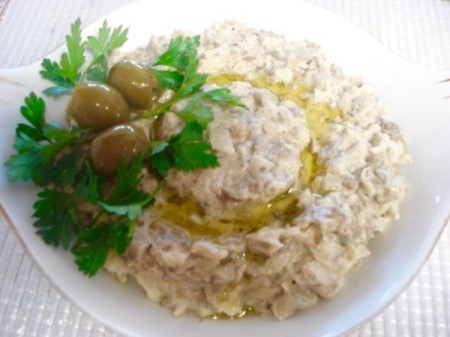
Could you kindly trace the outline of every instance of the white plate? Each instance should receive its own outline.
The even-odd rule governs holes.
[[[0,165],[0,203],[27,251],[57,288],[81,308],[102,322],[125,334],[133,336],[164,336],[168,337],[211,336],[334,336],[348,331],[380,311],[399,294],[418,271],[432,249],[450,214],[450,157],[447,132],[450,127],[450,100],[442,98],[450,93],[450,84],[437,84],[438,80],[444,79],[444,75],[414,66],[396,57],[359,29],[331,13],[299,1],[282,0],[262,2],[235,0],[214,3],[173,0],[167,5],[163,2],[138,2],[106,17],[112,25],[124,24],[130,27],[130,39],[127,48],[144,45],[151,34],[169,34],[176,27],[198,32],[220,19],[236,19],[257,27],[282,33],[292,39],[300,40],[306,38],[318,42],[332,61],[341,66],[347,75],[363,75],[376,91],[391,108],[390,118],[400,124],[414,161],[406,170],[408,185],[407,197],[401,210],[402,218],[369,244],[372,254],[361,268],[351,274],[344,290],[335,298],[303,312],[284,322],[279,322],[271,318],[255,317],[233,321],[200,320],[191,316],[175,319],[168,310],[146,300],[143,292],[135,284],[121,285],[102,272],[91,280],[78,272],[70,254],[45,245],[34,232],[31,216],[36,189],[28,184],[9,184],[6,180],[5,168]],[[39,63],[28,67],[0,72],[0,90],[0,162],[4,162],[11,153],[15,125],[20,121],[19,108],[31,90],[39,93],[48,85],[38,75]],[[47,100],[51,119],[62,120],[64,113],[64,100],[56,101]],[[86,29],[84,33],[93,34],[102,20]],[[60,50],[50,55],[55,60]]]

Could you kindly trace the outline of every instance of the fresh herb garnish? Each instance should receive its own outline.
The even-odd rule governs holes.
[[[131,242],[134,230],[135,220],[130,220],[126,218],[120,218],[110,223],[99,226],[92,227],[79,235],[77,244],[71,250],[76,257],[75,262],[81,271],[88,276],[94,276],[97,272],[104,264],[111,249],[114,249],[119,255],[123,254]]]
[[[95,257],[88,263],[86,259],[92,249],[89,245],[92,236],[88,233],[103,233],[111,231],[111,236],[108,240],[118,247],[128,246],[132,229],[131,223],[142,214],[142,210],[154,201],[154,196],[144,192],[139,188],[140,174],[145,165],[142,157],[138,156],[128,167],[125,163],[120,165],[114,189],[110,195],[106,197],[101,192],[102,179],[92,171],[86,158],[83,159],[83,145],[90,141],[90,137],[85,130],[75,129],[69,132],[56,123],[47,123],[45,119],[45,101],[32,92],[25,100],[25,104],[20,111],[29,124],[20,123],[17,128],[14,146],[17,151],[5,164],[9,181],[33,181],[36,185],[45,187],[37,196],[37,200],[34,204],[34,225],[37,229],[37,233],[47,244],[68,249],[75,238],[74,253],[77,257],[76,261],[81,271],[91,276],[103,265],[105,258]],[[98,207],[98,217],[107,214],[114,216],[113,222],[84,228],[81,223],[77,206],[81,202],[88,202]],[[126,231],[125,226],[130,235],[126,236],[116,234]],[[80,165],[78,164],[80,157],[85,161]],[[103,247],[109,247],[109,243],[102,243]]]
[[[37,219],[34,224],[37,229],[37,233],[46,243],[57,247],[61,244],[66,250],[72,241],[73,233],[81,231],[80,223],[76,211],[76,198],[72,193],[68,193],[46,188],[42,191],[38,193],[38,199],[34,204],[34,212],[33,217]]]
[[[150,195],[146,193],[139,188],[141,177],[140,173],[144,166],[143,158],[138,155],[128,167],[123,161],[119,167],[117,179],[114,189],[110,195],[105,197],[98,193],[98,178],[91,172],[91,181],[87,182],[89,193],[89,199],[95,200],[97,205],[100,207],[90,226],[81,233],[78,237],[72,251],[76,257],[75,262],[83,273],[89,276],[93,276],[105,263],[108,253],[112,248],[119,254],[123,254],[131,242],[134,231],[134,227],[137,217],[141,216],[144,208],[154,203],[155,197],[159,190],[160,186]],[[97,224],[103,215],[113,216],[113,220],[108,222]]]
[[[182,131],[177,135],[172,137],[165,141],[153,142],[152,147],[151,165],[164,177],[170,168],[174,167],[179,170],[190,171],[201,168],[217,167],[219,164],[217,157],[212,152],[211,145],[203,139],[204,127],[199,123],[194,121],[186,124]]]
[[[127,39],[128,29],[125,29],[121,26],[114,28],[115,29],[110,28],[105,20],[103,24],[99,29],[97,37],[91,36],[87,37],[87,45],[94,55],[92,60],[86,71],[87,76],[87,80],[102,83],[107,83],[108,67],[108,59],[112,52],[123,45]]]
[[[78,82],[81,77],[80,69],[85,62],[85,58],[84,54],[85,50],[81,35],[81,20],[77,19],[71,26],[71,35],[66,35],[66,40],[67,52],[61,53],[60,62],[58,63],[45,58],[41,64],[43,69],[40,73],[42,77],[48,79],[57,85],[44,90],[44,93],[51,96],[57,96],[71,91]]]
[[[144,119],[170,112],[177,114],[185,123],[181,132],[165,140],[150,142],[151,150],[135,156],[131,162],[122,161],[118,167],[115,177],[103,177],[93,171],[87,147],[97,134],[91,130],[74,127],[68,130],[56,123],[46,121],[45,115],[46,109],[45,101],[32,92],[25,99],[25,103],[20,110],[27,123],[18,123],[14,147],[17,151],[5,162],[9,182],[30,181],[43,188],[37,195],[33,215],[37,232],[46,243],[56,247],[61,246],[72,251],[79,269],[88,276],[93,276],[104,264],[110,251],[123,254],[133,238],[134,226],[146,208],[154,204],[156,195],[164,187],[165,176],[170,169],[189,171],[219,166],[219,161],[205,137],[206,126],[213,118],[212,104],[243,106],[238,97],[231,94],[229,89],[221,88],[208,91],[202,90],[208,75],[198,73],[197,48],[200,42],[199,37],[176,37],[169,42],[168,50],[148,65],[148,69],[157,77],[164,89],[173,91],[172,99],[142,113],[139,118]],[[97,36],[89,36],[84,42],[81,35],[81,22],[78,18],[71,26],[71,34],[66,37],[67,52],[62,53],[59,63],[46,58],[42,62],[41,76],[55,84],[42,92],[48,96],[57,96],[70,92],[83,81],[106,83],[108,78],[108,57],[126,41],[128,30],[120,26],[113,29],[105,21],[98,31]],[[140,188],[142,173],[148,169],[159,172],[159,184],[153,193],[147,193]],[[90,63],[86,65],[86,54],[89,50],[92,55]],[[91,211],[83,211],[83,204]]]
[[[140,190],[138,186],[141,179],[141,171],[144,167],[143,157],[138,155],[128,167],[123,161],[118,169],[117,180],[114,189],[109,197],[103,201],[98,201],[98,204],[107,212],[120,215],[124,215],[133,220],[142,215],[143,209],[148,205],[154,202],[154,197]]]
[[[82,144],[85,132],[79,129],[75,129],[68,131],[61,126],[55,123],[47,123],[45,120],[45,103],[43,99],[38,97],[32,92],[25,100],[25,104],[21,109],[22,116],[30,123],[28,124],[20,123],[16,129],[16,136],[14,147],[18,153],[13,155],[4,163],[8,169],[7,174],[9,181],[27,181],[32,180],[37,186],[44,186],[50,183],[56,183],[61,182],[72,183],[73,172],[68,172],[68,170],[73,170],[75,166],[75,159],[68,165],[69,158],[66,153],[58,157],[57,156],[60,152],[67,147],[76,147]]]
[[[236,106],[245,107],[240,101],[239,97],[231,94],[230,90],[226,88],[214,89],[206,92],[200,90],[206,82],[207,74],[202,74],[197,72],[199,64],[197,56],[197,50],[200,40],[198,36],[185,38],[177,37],[170,41],[167,51],[158,57],[147,66],[159,80],[163,87],[174,91],[173,97],[156,109],[144,113],[138,117],[142,119],[153,117],[169,111],[175,113],[185,122],[197,121],[204,126],[213,119],[213,112],[211,106],[207,105],[206,102]],[[180,110],[174,109],[175,104],[183,101],[187,102],[184,108]]]
[[[67,52],[62,53],[59,64],[46,58],[42,61],[41,65],[43,69],[40,73],[42,77],[51,81],[56,85],[45,89],[43,93],[50,96],[59,96],[66,93],[70,93],[76,85],[86,76],[87,80],[105,84],[107,80],[108,62],[108,58],[113,51],[121,46],[126,42],[128,30],[121,26],[117,27],[112,30],[105,21],[99,30],[97,37],[89,36],[86,42],[82,42],[81,31],[81,20],[77,19],[71,26],[71,34],[66,36],[66,42]],[[88,48],[93,54],[92,60],[88,67],[82,73],[82,68],[86,60],[85,53]]]
[[[174,94],[171,99],[155,109],[144,113],[138,117],[142,119],[153,117],[168,112],[176,113],[186,124],[180,134],[161,142],[153,142],[152,147],[151,164],[163,177],[172,166],[179,170],[189,171],[219,166],[218,158],[212,153],[211,145],[204,139],[204,132],[208,123],[213,120],[213,112],[211,104],[217,104],[244,107],[238,96],[232,95],[228,88],[219,88],[206,91],[201,90],[207,79],[207,75],[198,72],[199,61],[197,57],[197,49],[201,39],[197,36],[188,38],[176,37],[169,42],[168,50],[148,65],[149,68],[165,88],[172,90]],[[175,109],[176,105],[181,102],[185,103],[183,107]]]

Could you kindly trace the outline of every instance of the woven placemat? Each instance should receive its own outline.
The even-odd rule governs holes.
[[[120,335],[97,322],[73,305],[60,294],[40,272],[20,246],[5,221],[0,216],[0,336],[36,336],[111,337]],[[430,68],[447,70],[450,78],[450,1],[440,0],[388,0],[366,1],[344,0],[308,0],[310,2],[333,11],[359,26],[401,57]],[[79,16],[85,25],[132,0],[89,0],[69,1],[47,0],[36,1],[26,0],[0,0],[0,68],[13,68],[26,65],[39,59],[63,43],[67,26]],[[397,299],[380,314],[351,334],[351,336],[406,336],[441,337],[450,336],[450,228],[447,226],[429,259],[413,282]]]

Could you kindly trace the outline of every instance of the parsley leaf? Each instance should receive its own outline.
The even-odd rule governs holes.
[[[76,200],[72,194],[49,189],[45,189],[38,193],[38,199],[34,204],[34,212],[33,217],[37,218],[33,225],[37,228],[37,234],[48,244],[50,244],[56,247],[61,244],[66,250],[68,248],[74,233],[79,230],[79,221],[77,218],[75,210],[76,204]]]
[[[167,51],[150,63],[148,67],[158,78],[164,87],[170,89],[175,92],[171,99],[153,111],[143,113],[139,118],[148,118],[169,111],[175,113],[186,123],[181,133],[165,141],[152,142],[152,151],[150,162],[160,175],[164,176],[172,166],[180,170],[190,171],[199,168],[215,167],[219,165],[218,159],[212,151],[211,145],[205,140],[203,134],[206,126],[213,118],[213,111],[211,106],[205,104],[205,100],[217,104],[226,104],[238,106],[243,106],[237,96],[231,95],[229,89],[221,88],[205,92],[200,92],[201,87],[206,83],[207,75],[198,73],[199,62],[197,58],[197,48],[200,42],[199,36],[191,38],[176,37],[170,41]],[[174,105],[181,101],[186,102],[181,109],[173,109]],[[170,69],[159,70],[158,66],[163,66]]]
[[[56,162],[52,169],[48,173],[48,180],[54,182],[55,185],[60,186],[66,186],[70,185],[74,182],[77,172],[77,155],[75,151],[71,151],[66,154],[60,157]]]
[[[113,201],[121,198],[125,195],[132,193],[138,186],[141,179],[140,175],[143,167],[143,159],[142,155],[137,155],[133,160],[129,166],[123,160],[119,165],[117,173],[117,180],[113,191],[108,199]]]
[[[136,156],[128,167],[123,160],[118,168],[117,179],[114,189],[109,197],[104,201],[98,201],[98,204],[107,212],[126,216],[132,220],[142,215],[142,212],[145,207],[154,202],[154,198],[150,195],[138,188],[140,181],[141,170],[142,170],[144,166],[142,156]]]
[[[42,158],[41,147],[40,141],[48,140],[43,131],[45,123],[45,103],[41,98],[37,97],[33,91],[25,100],[25,104],[20,110],[22,115],[31,125],[20,123],[16,129],[16,138],[13,146],[17,150],[17,154],[12,155],[4,164],[7,168],[7,174],[8,180],[12,182],[17,181],[27,181],[31,180],[38,185],[43,185],[46,180],[46,175],[44,171],[44,166]]]
[[[85,58],[84,54],[85,50],[81,37],[81,20],[77,19],[71,26],[71,35],[66,35],[66,41],[67,51],[61,54],[59,65],[57,62],[53,62],[46,58],[42,61],[41,65],[43,69],[40,73],[42,77],[51,81],[57,85],[43,90],[45,94],[52,96],[58,96],[65,93],[71,92],[73,88],[79,80],[81,76],[80,68],[82,67],[85,62]]]
[[[99,177],[93,172],[88,161],[85,161],[78,173],[75,180],[74,187],[75,192],[79,195],[84,199],[94,204],[100,199],[100,181]]]
[[[113,28],[109,27],[106,20],[105,20],[99,29],[97,37],[89,36],[86,43],[89,48],[94,54],[93,59],[86,71],[87,76],[87,80],[106,84],[108,75],[108,59],[112,52],[123,45],[127,39],[128,29],[124,29],[120,26]]]
[[[27,119],[30,124],[37,130],[41,130],[44,125],[45,121],[45,108],[46,110],[45,101],[41,98],[36,96],[35,92],[31,92],[29,96],[25,100],[25,106],[22,106],[20,110],[23,117]]]
[[[75,130],[72,132],[68,131],[58,124],[56,123],[46,123],[43,128],[43,134],[49,141],[49,143],[41,146],[41,153],[43,162],[46,167],[50,167],[54,161],[55,157],[67,146],[73,146],[78,139],[78,137],[81,132]]]
[[[17,154],[11,155],[9,159],[4,164],[7,168],[7,177],[10,182],[25,181],[25,182],[31,180],[37,185],[43,185],[46,179],[41,158],[40,147],[39,143],[24,133],[17,135],[15,140],[14,147],[17,151]]]
[[[46,58],[41,62],[42,69],[40,73],[42,77],[54,83],[55,85],[44,90],[43,93],[50,96],[59,96],[66,93],[70,93],[77,84],[86,77],[88,81],[103,83],[107,83],[108,59],[112,52],[124,44],[127,39],[128,30],[120,26],[113,28],[109,27],[106,20],[99,29],[97,36],[91,36],[87,37],[87,41],[83,42],[81,35],[81,20],[77,19],[71,26],[71,34],[66,36],[66,42],[67,52],[61,53],[60,62],[54,62]],[[85,52],[87,47],[93,52],[93,59],[86,69],[83,73],[82,68],[86,61]]]
[[[41,236],[46,243],[57,247],[61,245],[67,250],[74,235],[78,234],[83,232],[77,209],[78,196],[85,197],[86,200],[96,200],[98,197],[98,177],[93,174],[87,162],[84,167],[90,174],[88,172],[87,186],[88,194],[61,191],[53,188],[46,188],[37,194],[38,200],[33,204],[34,210],[33,217],[36,218],[34,225],[37,229],[37,234]],[[76,162],[77,156],[72,152],[61,158],[54,167],[54,171],[62,171],[59,173],[49,171],[50,177],[55,184],[60,183],[64,185],[75,182],[75,186],[79,187],[86,176],[86,171],[81,170],[77,170]],[[73,189],[77,192],[77,188]]]
[[[169,89],[175,91],[177,91],[180,87],[183,82],[184,76],[177,71],[165,70],[151,69],[151,70],[155,76],[156,76],[160,83],[163,88]]]
[[[149,66],[151,68],[155,66],[165,66],[173,68],[180,70],[186,70],[191,60],[196,58],[197,54],[196,48],[200,45],[200,36],[188,37],[184,39],[180,36],[170,40],[167,51],[162,54],[153,61]]]
[[[188,71],[191,73],[191,77],[195,73],[197,68],[192,69],[197,56],[197,48],[200,42],[199,36],[193,37],[188,37],[184,39],[180,36],[170,40],[167,51],[165,52],[150,63],[148,67],[158,79],[163,87],[169,89],[176,91],[178,95],[177,99],[183,98],[183,95],[179,95],[178,93],[182,86],[190,82],[190,78],[185,78]],[[159,66],[162,66],[175,69],[176,70],[161,70]]]
[[[80,235],[79,234],[76,246],[72,248],[72,252],[76,257],[75,261],[80,271],[89,276],[94,276],[104,264],[107,258],[109,252],[112,248],[119,254],[123,254],[131,242],[134,231],[135,220],[134,220],[120,218],[110,224],[104,224],[90,228]]]
[[[184,108],[175,113],[186,123],[191,122],[197,122],[203,126],[206,126],[209,122],[213,120],[213,111],[211,107],[204,104],[202,100],[201,96],[195,96],[190,100],[189,100]]]
[[[114,202],[109,201],[107,202],[103,202],[99,201],[98,204],[107,212],[126,216],[130,219],[135,219],[141,215],[144,208],[149,204],[153,202],[153,198],[144,192],[140,191],[136,191]]]
[[[151,158],[151,164],[163,177],[171,166],[179,170],[190,171],[197,169],[202,169],[210,167],[215,167],[219,166],[218,158],[212,153],[211,145],[204,140],[203,135],[205,128],[199,123],[194,121],[186,124],[180,134],[172,137],[162,146],[158,144],[157,150],[153,150]]]
[[[41,65],[43,69],[39,72],[43,78],[47,79],[56,84],[56,86],[50,87],[43,90],[43,93],[50,96],[59,96],[66,93],[70,93],[75,85],[71,80],[65,77],[58,74],[61,70],[61,66],[57,63],[50,60],[46,58],[42,61]]]
[[[42,129],[44,125],[45,121],[45,111],[46,107],[43,99],[36,96],[35,92],[31,92],[29,96],[25,98],[25,105],[21,107],[20,111],[22,115],[31,125],[19,123],[16,129],[16,135],[24,134],[36,141],[46,140],[42,133]]]
[[[152,167],[154,167],[161,176],[165,176],[169,170],[173,165],[173,160],[171,155],[167,152],[160,152],[153,155],[152,154],[151,163]],[[167,146],[169,145],[168,143]]]
[[[154,202],[154,197],[162,187],[164,183],[160,183],[151,196],[138,188],[141,179],[140,175],[144,164],[141,156],[137,156],[128,168],[124,161],[119,165],[117,182],[111,195],[104,201],[99,201],[98,186],[98,180],[87,165],[86,168],[91,174],[89,181],[85,187],[89,186],[89,195],[94,196],[96,203],[102,207],[96,218],[105,212],[112,214],[116,217],[111,223],[96,225],[89,228],[78,237],[76,245],[71,249],[76,258],[75,262],[78,266],[80,271],[89,276],[93,276],[104,264],[111,249],[114,249],[119,255],[123,254],[131,242],[134,233],[134,229],[136,218],[142,214],[142,209],[150,204]]]
[[[156,110],[144,112],[138,117],[142,119],[153,117],[168,111],[178,114],[185,122],[196,121],[205,126],[213,119],[213,113],[211,107],[204,104],[205,100],[214,104],[218,104],[245,107],[240,101],[239,97],[231,94],[229,89],[225,88],[219,88],[204,92],[200,91],[207,79],[207,75],[198,73],[199,61],[197,57],[197,48],[200,42],[199,36],[183,38],[179,36],[169,42],[168,50],[148,65],[148,67],[159,80],[163,88],[169,89],[174,91],[173,97],[167,102],[158,107]],[[179,110],[173,108],[179,101],[187,101],[183,108]]]
[[[189,63],[185,73],[183,82],[174,97],[178,100],[185,98],[198,92],[201,87],[206,83],[207,75],[205,74],[201,74],[197,73],[198,65],[198,60],[193,58]]]
[[[219,164],[217,157],[211,153],[212,149],[210,144],[204,141],[203,135],[204,127],[200,124],[196,122],[191,122],[186,124],[181,133],[172,139],[169,145],[172,149],[174,163],[176,168],[180,170],[189,171],[200,168],[217,167]]]
[[[80,78],[79,70],[85,61],[84,52],[84,48],[82,44],[81,31],[81,20],[77,19],[74,24],[71,25],[71,35],[66,35],[66,41],[68,53],[63,53],[61,56],[61,60],[60,62],[62,70],[59,74],[75,82]]]
[[[16,129],[16,136],[14,147],[18,153],[13,155],[4,163],[7,168],[7,176],[10,181],[27,181],[31,180],[37,185],[43,186],[49,183],[68,185],[72,183],[76,172],[76,155],[71,153],[80,143],[85,131],[78,129],[68,131],[56,123],[46,123],[44,115],[45,113],[45,104],[42,98],[38,97],[32,92],[25,100],[25,105],[21,107],[21,113],[31,125],[20,123]],[[66,148],[68,151],[59,156]]]
[[[204,98],[214,103],[234,106],[238,106],[244,108],[248,108],[243,104],[241,102],[239,96],[233,95],[232,95],[230,90],[227,88],[217,88],[219,89],[214,89],[209,91],[198,94],[199,95],[200,95]]]

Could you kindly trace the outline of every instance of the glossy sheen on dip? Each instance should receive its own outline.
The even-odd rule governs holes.
[[[105,268],[123,282],[132,276],[143,287],[149,298],[172,309],[176,316],[192,311],[202,317],[240,317],[249,313],[272,314],[279,319],[285,319],[297,311],[334,296],[344,286],[346,274],[360,265],[369,252],[367,246],[368,240],[399,216],[398,210],[405,193],[405,181],[398,167],[410,160],[397,126],[383,118],[386,109],[369,86],[360,79],[344,76],[339,68],[324,57],[319,46],[307,41],[293,42],[273,33],[254,29],[236,22],[221,22],[202,32],[199,52],[200,72],[209,74],[209,85],[227,86],[239,97],[248,109],[214,107],[215,119],[208,126],[207,135],[221,164],[218,168],[188,172],[170,171],[167,181],[167,188],[159,194],[156,204],[145,212],[136,229],[133,241],[124,256],[110,255]],[[170,37],[152,37],[148,47],[126,56],[144,64],[165,49]],[[142,186],[150,192],[157,183],[147,174]],[[167,132],[177,128],[168,122]]]

